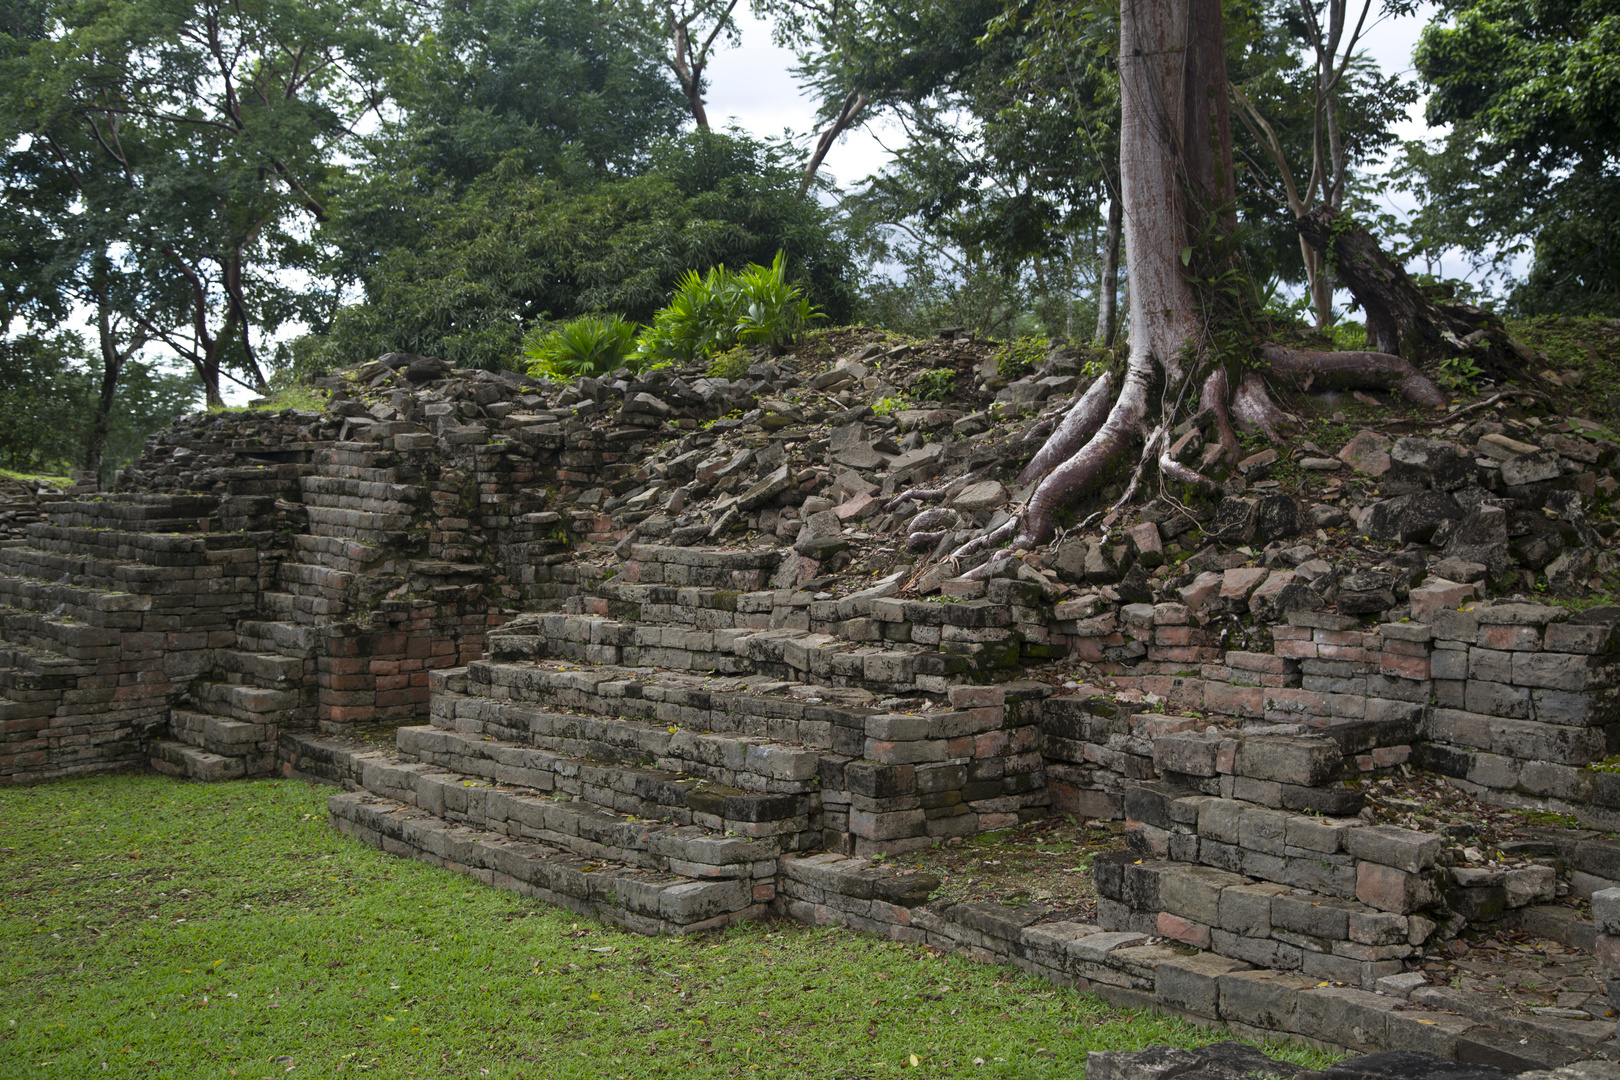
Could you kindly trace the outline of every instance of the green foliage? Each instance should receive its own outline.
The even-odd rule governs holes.
[[[643,938],[342,837],[327,825],[327,788],[283,779],[196,786],[149,775],[119,775],[0,790],[0,819],[6,823],[0,940],[8,964],[0,1004],[9,1019],[3,1051],[10,1075],[49,1068],[66,1076],[260,1076],[287,1069],[324,1077],[349,1074],[575,1078],[731,1075],[761,1063],[784,1079],[900,1073],[916,1054],[923,1076],[981,1056],[974,1074],[996,1079],[1075,1077],[1090,1050],[1202,1045],[1230,1035],[1154,1014],[1130,1012],[1010,969],[854,933],[775,921],[689,937]],[[1323,1068],[1325,1055],[1295,1049],[1284,1057]]]
[[[944,401],[951,395],[956,373],[947,369],[936,368],[925,371],[916,379],[917,397],[923,400]]]
[[[906,402],[900,397],[886,397],[872,404],[871,409],[876,416],[889,416],[906,408]]]
[[[1340,351],[1361,351],[1367,349],[1368,339],[1366,327],[1363,322],[1351,320],[1342,320],[1333,324],[1331,328],[1333,348]]]
[[[1038,364],[1044,362],[1050,348],[1050,342],[1044,339],[1022,336],[998,349],[992,358],[996,363],[998,372],[1003,378],[1018,379],[1030,374]]]
[[[639,371],[641,365],[631,354],[639,327],[617,315],[588,315],[554,328],[537,327],[525,335],[523,356],[528,362],[528,374],[537,377],[561,380],[582,376],[598,376],[626,366]]]
[[[738,380],[745,378],[754,358],[753,351],[744,347],[735,347],[713,358],[704,372],[708,377]]]
[[[0,168],[5,214],[34,221],[52,245],[48,285],[122,327],[103,347],[159,338],[195,366],[215,404],[222,371],[235,370],[257,383],[256,339],[305,314],[303,294],[289,283],[315,268],[310,223],[323,217],[336,155],[354,142],[359,124],[384,98],[382,82],[408,38],[390,0],[248,0],[233,4],[134,0],[111,3],[37,0],[39,18],[28,36],[0,38]]]
[[[812,321],[824,319],[825,315],[813,306],[799,286],[791,284],[786,279],[785,253],[778,251],[770,267],[751,265],[734,277],[739,299],[736,327],[738,340],[743,343],[767,348],[777,354],[795,343]]]
[[[620,311],[626,318],[647,324],[681,284],[689,268],[767,263],[784,250],[792,281],[833,320],[845,320],[854,306],[852,259],[848,243],[823,206],[796,196],[797,174],[761,143],[733,135],[699,132],[653,146],[647,174],[576,185],[530,177],[513,163],[482,175],[459,193],[442,191],[413,204],[423,223],[421,240],[389,248],[361,273],[366,302],[340,310],[320,350],[326,367],[351,366],[393,349],[440,356],[458,366],[497,368],[519,354],[523,330],[540,321],[563,321],[595,311]]]
[[[81,469],[99,397],[99,379],[92,374],[82,341],[74,334],[40,335],[26,334],[0,340],[0,414],[8,419],[0,435],[0,461],[13,470],[67,474]],[[140,453],[149,434],[197,406],[198,386],[193,374],[176,374],[140,361],[128,361],[111,411],[103,463],[104,479],[110,479],[112,471],[130,463]]]
[[[1474,359],[1466,354],[1456,354],[1445,358],[1440,362],[1438,374],[1439,381],[1450,391],[1473,392],[1473,380],[1481,376],[1483,372]]]
[[[1516,306],[1527,313],[1620,314],[1620,230],[1614,210],[1620,189],[1615,163],[1620,151],[1620,1],[1602,0],[1525,5],[1505,0],[1446,0],[1437,19],[1426,28],[1413,58],[1430,92],[1426,115],[1431,125],[1450,125],[1450,134],[1432,145],[1409,145],[1401,178],[1422,203],[1411,224],[1421,252],[1460,247],[1471,253],[1477,265],[1505,273],[1511,260],[1533,249],[1531,276],[1512,294]]]
[[[805,298],[800,288],[787,282],[785,256],[779,250],[770,267],[753,264],[738,272],[719,265],[703,275],[688,269],[668,303],[654,315],[651,325],[637,339],[634,355],[646,363],[687,363],[726,352],[740,344],[767,347],[777,352],[794,342],[811,320],[824,317]]]

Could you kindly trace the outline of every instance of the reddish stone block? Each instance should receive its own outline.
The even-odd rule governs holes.
[[[981,734],[973,738],[972,756],[980,759],[999,756],[1007,752],[1010,740],[1006,731],[998,730]],[[951,756],[961,756],[951,752],[957,740],[952,740],[947,749]]]
[[[1485,648],[1507,651],[1539,651],[1542,644],[1540,628],[1533,626],[1487,625],[1480,627],[1477,644]]]
[[[1412,750],[1410,745],[1391,746],[1374,748],[1371,753],[1372,760],[1377,767],[1385,768],[1403,764],[1410,759]]]
[[[1210,949],[1211,937],[1211,928],[1207,925],[1191,921],[1167,912],[1159,912],[1157,919],[1157,931],[1161,936],[1183,942],[1200,949]]]
[[[1371,907],[1400,914],[1408,914],[1431,904],[1434,899],[1434,892],[1428,880],[1419,874],[1406,872],[1393,867],[1362,860],[1357,863],[1356,899]]]
[[[1258,719],[1264,716],[1265,690],[1259,687],[1243,687],[1211,682],[1205,685],[1205,706],[1209,711],[1226,715],[1241,716]]]
[[[1414,680],[1426,680],[1430,678],[1430,659],[1426,656],[1404,656],[1385,652],[1380,655],[1380,672],[1384,675]]]
[[[1192,635],[1192,627],[1185,625],[1167,625],[1156,627],[1154,633],[1154,643],[1163,646],[1186,646],[1191,643]]]

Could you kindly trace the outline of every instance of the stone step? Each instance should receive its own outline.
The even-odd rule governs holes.
[[[326,536],[314,536],[305,534],[292,537],[292,547],[297,556],[297,561],[350,573],[364,572],[386,556],[381,548],[358,541]]]
[[[0,688],[34,691],[64,689],[75,685],[80,677],[95,674],[96,664],[65,656],[46,649],[34,648],[0,641]]]
[[[263,687],[286,690],[300,688],[305,674],[305,658],[274,652],[263,652],[238,649],[223,649],[215,652],[216,667],[228,677],[228,681],[254,684]]]
[[[328,626],[335,620],[342,620],[348,615],[348,606],[346,602],[326,596],[313,596],[283,589],[264,590],[259,595],[259,606],[261,613],[275,616],[277,620],[317,629]]]
[[[390,853],[410,857],[471,876],[495,886],[650,935],[700,932],[766,914],[772,886],[741,878],[698,880],[663,871],[590,859],[556,847],[451,822],[423,810],[361,791],[331,795],[327,803],[332,824],[341,832]]]
[[[300,480],[305,504],[355,509],[371,509],[383,512],[408,512],[425,499],[427,489],[419,483],[405,484],[394,482],[367,480],[355,477],[322,475],[309,475]]]
[[[600,713],[586,708],[570,711],[524,699],[500,699],[470,693],[455,669],[432,673],[431,723],[438,730],[534,747],[569,757],[682,774],[710,783],[771,795],[809,795],[821,785],[824,762],[847,760],[826,747],[806,743],[801,737],[818,731],[780,716],[731,714],[732,726],[703,721],[693,713],[657,715],[658,710],[638,711],[637,706],[671,703],[631,698],[616,699]],[[732,701],[742,710],[747,703]]]
[[[63,499],[41,503],[41,512],[53,523],[70,527],[132,528],[140,531],[177,532],[208,531],[209,522],[220,513],[221,500],[216,496],[109,493],[98,495],[92,499]]]
[[[189,696],[207,713],[248,723],[274,725],[305,703],[305,698],[314,688],[301,686],[293,689],[278,689],[244,684],[198,681],[190,685]]]
[[[364,542],[375,540],[384,542],[411,527],[414,515],[407,512],[382,513],[363,510],[310,506],[306,508],[309,527],[312,534],[348,539],[358,539]]]
[[[152,609],[152,596],[90,588],[26,577],[0,574],[0,605],[16,609],[48,613],[53,617],[93,626],[137,630],[141,627],[144,613]]]
[[[435,766],[401,761],[378,754],[360,759],[360,784],[367,791],[411,805],[460,824],[518,838],[550,844],[584,857],[705,878],[770,879],[783,844],[777,837],[753,838],[726,836],[698,825],[683,826],[617,812],[563,795],[548,795],[529,788],[496,784]]]
[[[61,615],[52,615],[0,605],[0,639],[15,647],[52,653],[73,661],[93,663],[118,655],[121,636],[120,630],[70,621]]]
[[[675,728],[680,732],[750,738],[804,748],[810,758],[819,750],[861,757],[866,749],[866,719],[877,712],[877,699],[866,690],[837,690],[758,677],[718,677],[607,665],[577,665],[548,661],[523,665],[476,660],[464,669],[452,669],[429,676],[434,700],[461,692],[474,702],[490,702],[490,706],[457,703],[454,714],[458,719],[470,714],[476,720],[552,727],[551,715],[580,713],[640,722],[622,729],[610,725],[589,737],[629,741],[647,750],[646,733]],[[811,775],[809,761],[792,765],[793,772]],[[517,705],[514,721],[505,721],[501,713]],[[769,790],[746,782],[734,785]]]
[[[1556,941],[1568,947],[1590,953],[1595,952],[1597,947],[1597,924],[1589,918],[1581,918],[1574,908],[1558,905],[1528,905],[1514,912],[1514,924],[1521,929],[1541,937]]]
[[[1514,1038],[1585,1051],[1578,1056],[1585,1056],[1603,1044],[1615,1040],[1616,1026],[1613,1020],[1581,1020],[1519,1012],[1497,995],[1447,986],[1427,985],[1412,989],[1408,1000],[1427,1006],[1452,1012],[1490,1027]]]
[[[728,835],[779,838],[788,850],[818,847],[821,841],[819,792],[760,794],[668,770],[571,756],[516,742],[425,726],[400,728],[396,732],[397,747],[402,760],[434,765],[488,781],[564,794],[616,812],[666,820],[679,825],[698,825]]]
[[[281,655],[309,659],[315,656],[325,635],[320,628],[279,621],[244,620],[238,623],[237,631],[239,644],[248,651],[275,652]]]
[[[143,532],[123,529],[70,526],[41,522],[26,526],[27,545],[38,550],[78,558],[91,558],[143,563],[157,567],[218,565],[241,561],[257,565],[258,551],[274,546],[274,534],[262,531],[199,533],[175,533]]]
[[[171,776],[202,782],[216,782],[243,778],[249,775],[245,758],[221,755],[174,740],[158,740],[149,745],[150,764],[155,771]]]
[[[282,589],[302,595],[315,595],[324,594],[336,598],[342,596],[355,580],[355,574],[325,567],[297,562],[283,562],[277,567],[276,582]]]
[[[176,741],[224,757],[251,759],[256,767],[250,766],[249,772],[268,772],[272,763],[276,741],[276,727],[272,724],[252,723],[174,707],[170,712],[170,732]]]
[[[886,647],[866,645],[841,637],[795,629],[764,630],[741,628],[708,631],[625,622],[593,616],[536,613],[511,622],[490,637],[489,654],[492,660],[553,658],[600,666],[644,667],[743,676],[755,675],[833,687],[861,687],[880,693],[910,695],[920,692],[942,694],[952,685],[978,680],[993,672],[1018,665],[1018,646],[1003,651],[982,642],[950,642],[937,647],[895,643]]]

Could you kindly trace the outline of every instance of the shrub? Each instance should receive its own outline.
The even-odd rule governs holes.
[[[812,320],[824,317],[804,296],[801,288],[786,281],[784,253],[779,250],[769,268],[754,264],[734,277],[738,298],[737,337],[745,343],[764,346],[778,353],[791,345]]]
[[[917,397],[924,400],[944,401],[950,396],[956,373],[947,369],[935,368],[921,373],[916,380]]]
[[[639,370],[646,365],[631,353],[638,327],[616,315],[587,315],[553,328],[538,327],[525,334],[523,356],[528,362],[528,373],[536,377],[562,380],[575,377],[600,375],[622,367]]]
[[[740,380],[745,378],[754,358],[753,352],[745,347],[735,347],[714,358],[709,364],[705,372],[707,376],[714,378],[723,378],[729,380]]]
[[[738,273],[719,265],[704,275],[688,270],[667,305],[656,313],[652,323],[636,342],[636,355],[650,362],[684,363],[725,352],[740,344],[759,345],[778,351],[793,343],[811,321],[824,317],[804,296],[801,288],[786,281],[784,253],[778,252],[770,268],[752,264]]]
[[[1045,339],[1021,336],[997,351],[995,357],[998,373],[1007,379],[1019,379],[1030,373],[1034,367],[1045,359],[1051,344]]]

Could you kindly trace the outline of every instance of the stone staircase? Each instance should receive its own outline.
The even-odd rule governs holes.
[[[567,612],[521,615],[490,635],[487,658],[431,673],[430,724],[399,727],[387,752],[297,736],[283,740],[289,769],[353,789],[330,802],[336,827],[388,850],[420,857],[649,932],[686,932],[764,913],[773,900],[784,859],[822,850],[869,859],[1016,823],[1047,812],[1037,709],[1051,688],[1041,684],[968,685],[978,655],[864,632],[897,583],[891,580],[837,602],[771,584],[781,553],[633,545],[618,574],[566,603]],[[982,606],[919,604],[915,617],[941,629],[987,622]]]
[[[235,620],[252,611],[257,585],[259,551],[268,535],[253,529],[255,507],[211,496],[113,495],[56,501],[42,506],[44,520],[27,526],[23,541],[0,548],[0,656],[4,656],[4,751],[8,773],[21,777],[139,764],[168,725],[170,697],[211,665],[214,651],[232,643]],[[205,753],[200,731],[195,743],[160,744],[159,756],[174,769],[185,770],[191,753]]]

